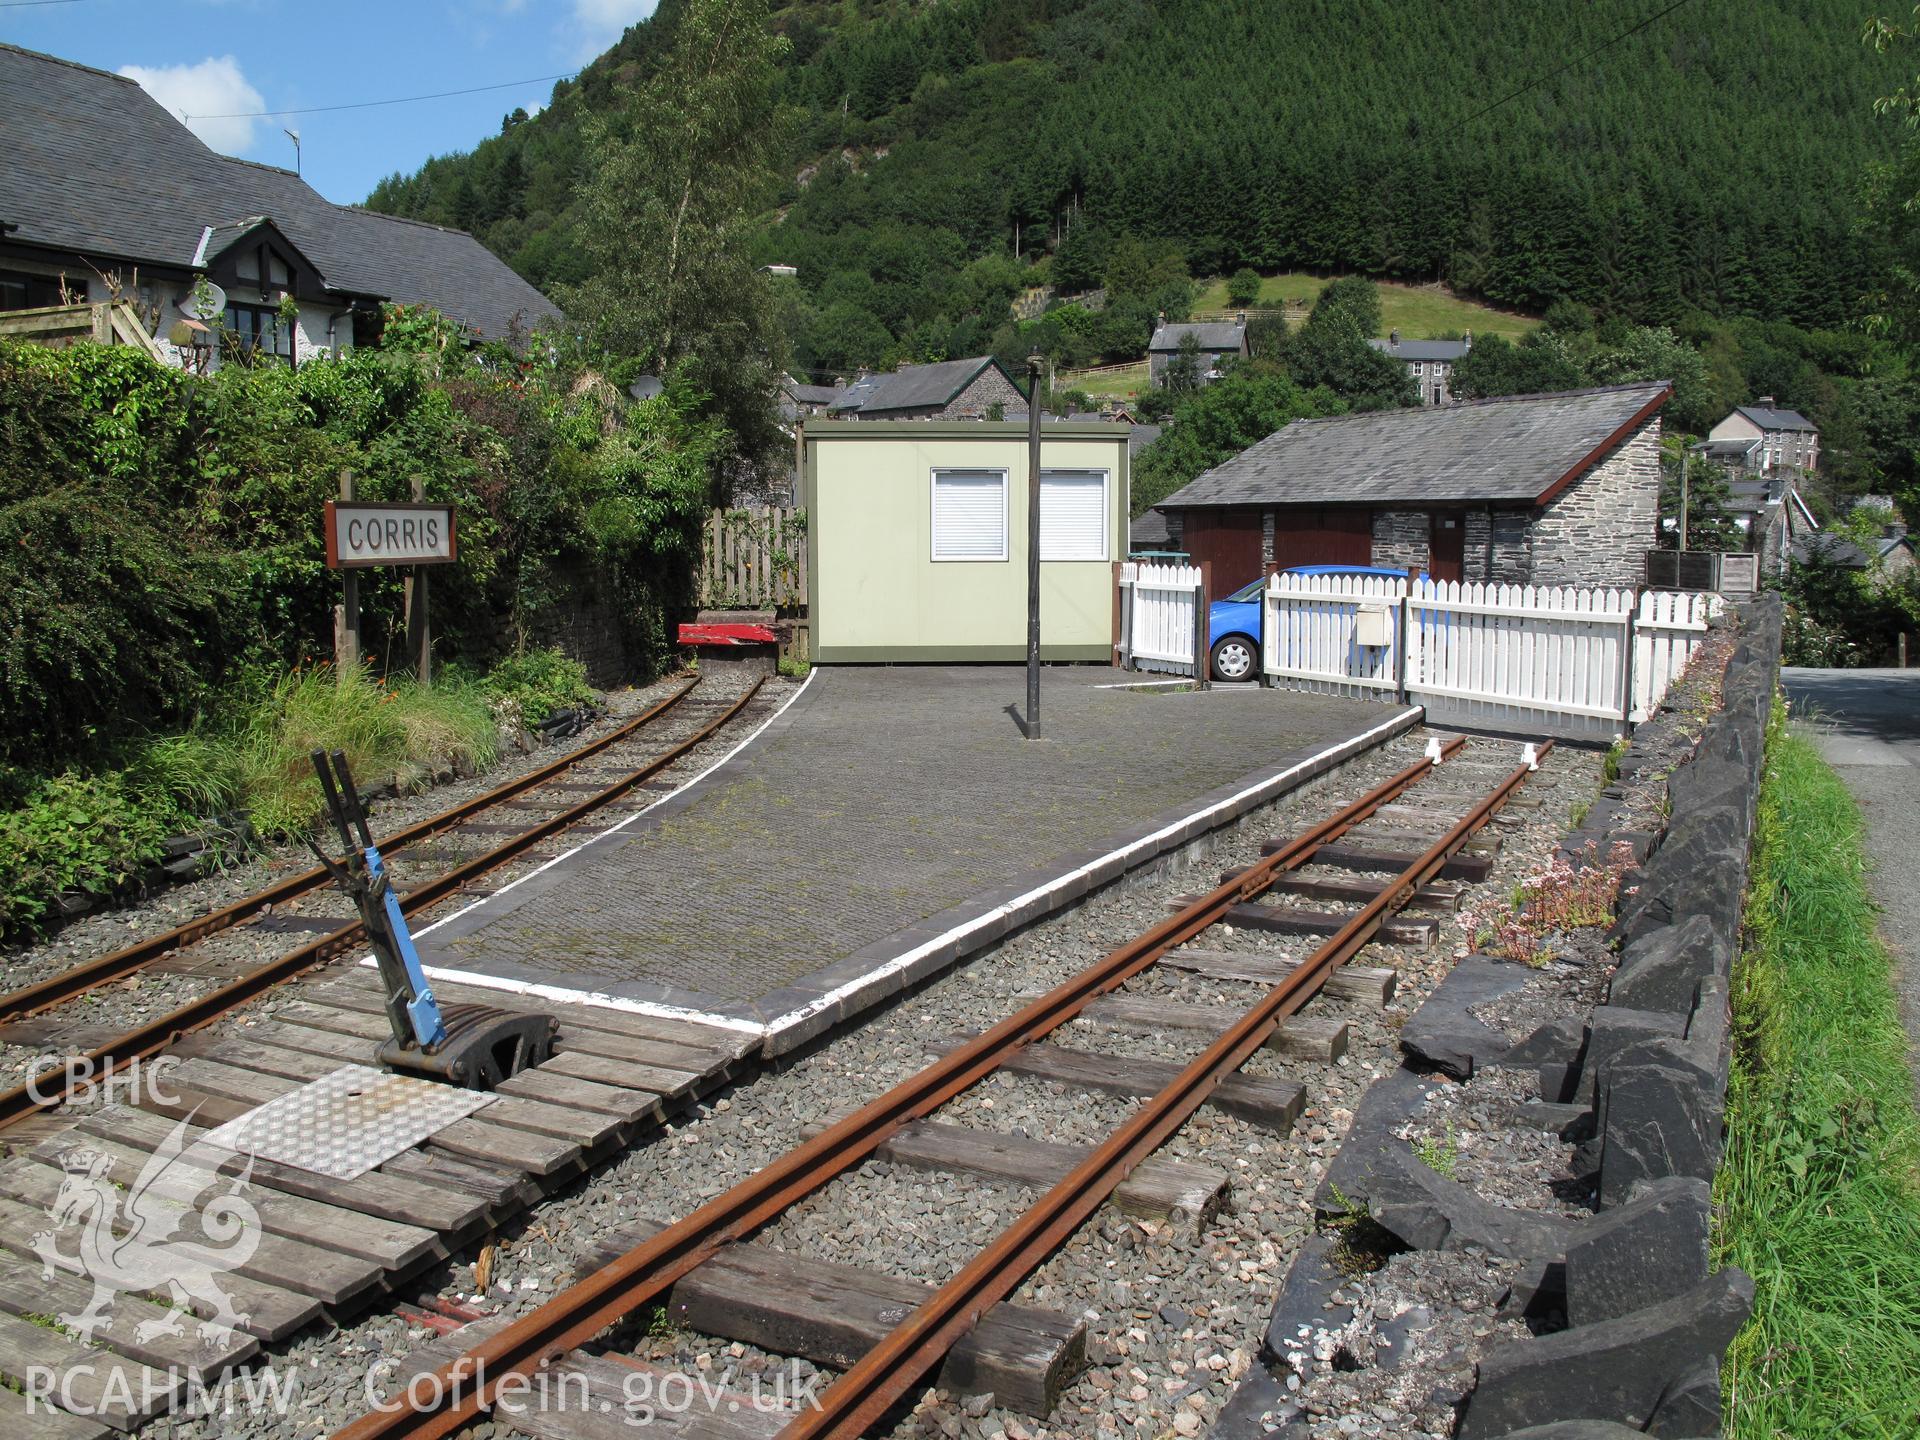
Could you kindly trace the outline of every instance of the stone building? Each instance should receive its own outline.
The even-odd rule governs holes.
[[[1025,396],[999,362],[989,355],[899,368],[892,372],[862,374],[831,401],[827,411],[833,419],[873,420],[930,419],[948,420],[997,418],[1016,409],[1025,410]]]
[[[1660,411],[1672,390],[1662,381],[1294,422],[1191,482],[1155,507],[1168,516],[1169,547],[1212,563],[1213,593],[1222,597],[1270,569],[1319,564],[1396,567],[1440,579],[1534,584],[1634,586],[1643,582],[1646,552],[1659,543]]]
[[[1460,340],[1403,340],[1398,330],[1393,330],[1386,339],[1369,339],[1368,345],[1402,362],[1415,382],[1423,405],[1442,405],[1452,403],[1451,378],[1453,368],[1472,348],[1472,332],[1465,332]]]
[[[1746,406],[1738,407],[1710,430],[1702,449],[1709,459],[1740,468],[1750,475],[1768,476],[1785,471],[1812,474],[1818,467],[1819,433],[1817,427],[1799,412],[1776,406],[1770,394]]]
[[[1219,377],[1224,363],[1248,355],[1247,325],[1243,314],[1231,322],[1167,323],[1163,314],[1151,338],[1148,355],[1150,379],[1155,386],[1165,386],[1169,367],[1178,361],[1183,342],[1191,338],[1195,354],[1195,382],[1204,385]]]

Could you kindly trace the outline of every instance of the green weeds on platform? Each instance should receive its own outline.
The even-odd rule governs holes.
[[[1862,819],[1855,801],[1805,737],[1790,730],[1777,703],[1769,733],[1748,915],[1748,944],[1734,978],[1735,1050],[1726,1154],[1716,1185],[1716,1261],[1744,1267],[1757,1285],[1753,1318],[1730,1349],[1724,1374],[1727,1433],[1737,1440],[1910,1439],[1920,1432],[1920,1134],[1887,952],[1876,936],[1876,910],[1866,890]]]

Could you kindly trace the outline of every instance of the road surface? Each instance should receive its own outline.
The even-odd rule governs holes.
[[[1793,716],[1808,721],[1825,759],[1839,771],[1861,805],[1868,825],[1867,843],[1876,870],[1869,877],[1871,892],[1884,909],[1882,930],[1898,963],[1897,984],[1910,1041],[1909,1060],[1915,1071],[1916,1096],[1920,1098],[1920,669],[1832,670],[1787,668],[1782,677]]]

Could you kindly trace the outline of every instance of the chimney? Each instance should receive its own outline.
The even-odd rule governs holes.
[[[1166,316],[1164,310],[1157,313],[1157,324],[1163,327],[1166,323]]]
[[[1389,347],[1396,350],[1400,344],[1400,335],[1397,329],[1392,329],[1389,335]]]
[[[1772,395],[1759,396],[1755,402],[1755,406],[1771,408],[1775,405],[1775,397]]]
[[[1473,338],[1470,330],[1463,331],[1462,340],[1464,350],[1470,351],[1472,346]]]
[[[1246,312],[1243,310],[1236,313],[1236,323],[1239,327],[1244,329],[1246,325]]]

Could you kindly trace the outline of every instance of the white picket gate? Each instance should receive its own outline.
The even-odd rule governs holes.
[[[1651,714],[1693,654],[1722,600],[1708,594],[1485,584],[1334,575],[1273,575],[1264,594],[1263,675],[1289,688],[1422,704],[1435,719],[1496,729],[1550,728],[1562,734],[1610,736]]]
[[[1203,573],[1198,566],[1125,561],[1119,567],[1120,605],[1120,662],[1124,667],[1188,675],[1196,674],[1195,647],[1199,608],[1205,605]]]
[[[1271,576],[1266,593],[1262,664],[1264,674],[1288,682],[1288,688],[1374,699],[1394,699],[1399,686],[1399,637],[1401,602],[1406,592],[1405,580],[1375,576],[1282,574]],[[1377,637],[1386,639],[1384,644],[1366,643]]]

